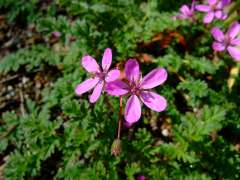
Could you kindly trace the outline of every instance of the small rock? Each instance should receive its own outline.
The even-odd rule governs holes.
[[[12,91],[13,89],[14,88],[10,85],[7,86],[7,91]]]
[[[24,84],[28,81],[30,80],[26,77],[24,75],[22,78],[22,83]]]
[[[6,99],[10,99],[11,97],[10,93],[9,95],[8,93],[6,96]]]
[[[169,136],[169,130],[167,129],[163,129],[161,132],[164,137],[165,135],[165,137]]]
[[[37,89],[40,89],[41,88],[41,84],[38,80],[35,85]]]

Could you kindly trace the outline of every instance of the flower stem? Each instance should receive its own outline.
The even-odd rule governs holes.
[[[120,103],[119,101],[120,105],[119,117],[118,124],[117,139],[120,139],[121,135],[122,123],[122,96],[120,96]]]
[[[115,156],[121,155],[120,154],[122,149],[121,146],[121,139],[120,141],[121,136],[122,122],[122,96],[120,96],[120,106],[119,117],[118,124],[117,137],[113,142],[111,149],[111,154]]]

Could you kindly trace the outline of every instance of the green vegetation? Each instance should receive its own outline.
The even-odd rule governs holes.
[[[240,78],[238,73],[230,73],[240,68],[240,63],[233,61],[227,53],[215,54],[211,48],[213,39],[209,31],[211,27],[198,23],[193,23],[189,21],[175,21],[171,18],[176,14],[180,6],[188,1],[161,0],[157,1],[124,0],[112,1],[100,0],[82,1],[64,0],[48,1],[0,0],[0,10],[3,16],[0,20],[5,22],[9,27],[8,31],[12,33],[12,38],[19,36],[19,41],[9,47],[5,43],[9,37],[0,41],[5,46],[0,51],[0,77],[2,82],[0,88],[11,86],[18,98],[1,101],[7,92],[0,93],[0,103],[6,103],[0,106],[0,175],[9,180],[22,179],[127,179],[131,180],[142,174],[149,179],[182,179],[186,180],[225,179],[240,179]],[[121,140],[122,151],[119,156],[110,155],[112,144],[115,139],[118,126],[119,101],[117,97],[102,96],[98,102],[93,105],[88,102],[88,93],[78,98],[74,92],[76,85],[84,80],[87,74],[80,65],[81,57],[86,54],[91,54],[100,63],[103,51],[108,47],[113,49],[113,65],[123,64],[130,57],[137,57],[145,75],[151,68],[164,67],[168,72],[168,78],[164,85],[155,89],[169,101],[167,111],[156,113],[146,108],[142,108],[142,118],[131,129],[123,128]],[[28,78],[30,87],[18,86],[24,76]],[[11,30],[31,32],[30,35],[14,34]],[[57,31],[61,33],[60,38],[53,37],[52,33]],[[27,43],[36,36],[40,36],[37,41]],[[14,75],[18,76],[12,80],[5,80]],[[0,31],[6,33],[0,26]]]

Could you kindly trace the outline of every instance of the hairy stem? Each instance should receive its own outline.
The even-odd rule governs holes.
[[[121,135],[122,123],[122,96],[120,96],[120,109],[119,113],[118,128],[117,135],[117,139],[120,139]]]

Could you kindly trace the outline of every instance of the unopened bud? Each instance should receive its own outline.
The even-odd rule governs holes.
[[[121,151],[121,140],[119,139],[115,139],[112,145],[111,150],[111,154],[115,156],[116,156],[120,155]]]

